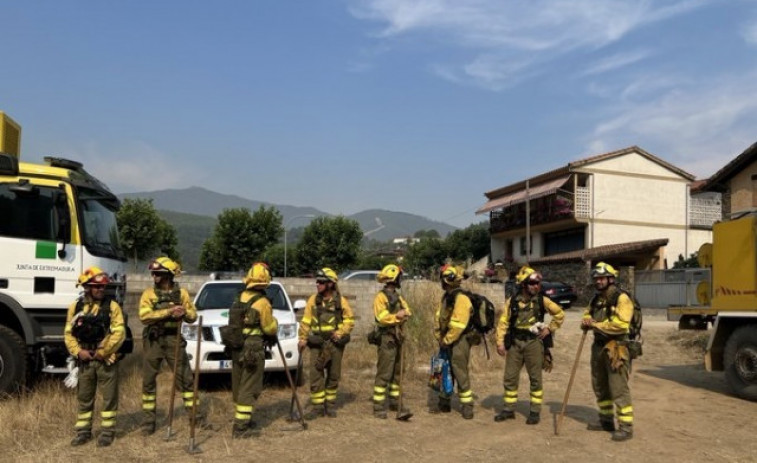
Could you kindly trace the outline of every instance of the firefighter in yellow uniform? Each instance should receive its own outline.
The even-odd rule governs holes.
[[[271,303],[266,296],[265,289],[270,285],[271,275],[267,265],[259,262],[252,265],[244,280],[245,290],[239,294],[230,311],[230,325],[237,326],[241,329],[243,344],[242,349],[232,349],[232,388],[235,411],[232,438],[251,438],[255,424],[251,419],[255,404],[262,391],[265,362],[265,344],[275,344],[277,340],[278,323],[274,316]]]
[[[469,378],[469,363],[471,346],[480,342],[480,336],[469,325],[472,309],[472,304],[469,298],[460,291],[460,285],[465,276],[462,268],[447,264],[441,267],[440,274],[442,288],[445,292],[440,305],[435,314],[434,334],[439,344],[440,349],[448,349],[450,353],[450,363],[453,375],[457,383],[458,397],[461,404],[461,414],[464,419],[470,419],[474,418],[473,404],[474,400]],[[449,413],[451,409],[451,397],[440,391],[438,402],[438,411],[442,413]]]
[[[564,313],[561,307],[550,299],[540,293],[542,276],[532,268],[524,265],[515,278],[521,289],[515,294],[506,300],[502,314],[497,325],[496,335],[498,355],[505,356],[503,410],[493,418],[498,422],[515,418],[514,410],[517,402],[520,372],[525,364],[530,382],[530,409],[526,424],[535,425],[539,423],[543,397],[542,370],[551,370],[551,354],[549,350],[552,346],[552,335],[563,323]],[[546,313],[550,313],[551,319],[548,325],[543,322]]]
[[[317,292],[308,299],[300,325],[298,335],[298,347],[301,354],[305,347],[310,348],[310,366],[309,371],[311,408],[305,417],[312,420],[320,414],[330,417],[336,417],[336,402],[343,354],[346,345],[350,339],[350,333],[354,326],[354,314],[348,302],[339,292],[337,274],[331,268],[323,268],[316,273]]]
[[[587,429],[592,430],[612,432],[612,441],[624,441],[633,438],[633,407],[628,383],[630,364],[630,357],[627,346],[629,328],[634,311],[633,301],[623,292],[616,294],[619,290],[615,284],[618,272],[610,265],[600,261],[591,271],[597,293],[582,317],[582,329],[594,331],[594,340],[591,350],[591,365],[592,383],[599,411],[599,423],[590,423]],[[614,413],[617,418],[619,428],[615,428]],[[610,306],[608,301],[618,300],[614,306]]]
[[[389,398],[389,408],[396,411],[401,392],[400,375],[402,366],[400,360],[401,351],[405,337],[403,330],[404,324],[411,315],[411,310],[405,299],[396,291],[401,287],[402,269],[396,265],[390,264],[385,266],[377,276],[377,282],[384,284],[384,288],[375,295],[373,306],[374,317],[378,338],[378,353],[376,374],[373,391],[373,404],[374,416],[383,419],[387,418],[386,406],[387,391]],[[407,419],[412,415],[407,408],[400,411],[401,416]]]
[[[180,334],[180,322],[193,323],[197,318],[196,309],[186,289],[180,287],[173,279],[181,272],[179,264],[167,257],[159,257],[150,263],[148,267],[153,278],[154,286],[145,290],[141,296],[139,304],[139,317],[144,326],[143,333],[143,367],[142,407],[143,411],[142,434],[146,436],[153,434],[156,428],[156,379],[164,360],[172,370],[178,361],[176,387],[181,393],[185,408],[190,411],[195,399],[193,391],[193,377],[185,349],[186,341]],[[197,423],[204,423],[204,415],[198,410]],[[178,358],[174,358],[177,342],[179,342]]]
[[[64,341],[69,353],[77,359],[78,377],[77,392],[78,410],[75,428],[77,434],[71,442],[71,446],[79,446],[92,439],[92,422],[96,390],[99,386],[103,398],[101,415],[101,433],[98,438],[97,445],[102,447],[111,445],[115,436],[116,417],[118,408],[118,351],[125,339],[124,317],[120,306],[116,301],[105,298],[105,289],[109,279],[103,271],[96,267],[90,267],[79,277],[77,286],[84,287],[84,295],[69,306],[64,332]]]

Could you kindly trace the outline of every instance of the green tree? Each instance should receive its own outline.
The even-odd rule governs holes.
[[[360,244],[363,236],[359,225],[357,221],[338,216],[339,217],[320,217],[313,219],[305,229],[302,237],[296,247],[298,269],[306,271],[312,271],[327,266],[338,272],[352,267],[357,263],[360,249]]]
[[[430,276],[443,264],[448,256],[446,247],[444,241],[436,238],[422,238],[419,242],[410,246],[405,256],[403,267],[411,274],[416,275],[423,275]]]
[[[282,224],[282,217],[279,211],[273,207],[267,208],[261,206],[258,210],[251,214],[248,208],[237,208],[225,209],[218,217],[218,222],[211,236],[203,243],[199,266],[201,270],[246,271],[253,262],[261,259],[268,248],[279,241],[284,231]]]
[[[431,230],[419,230],[414,233],[413,237],[416,238],[420,239],[427,238],[437,238],[437,239],[441,238],[441,237],[438,231],[434,229],[429,229]]]
[[[133,259],[135,269],[139,260],[146,260],[151,257],[157,252],[177,260],[180,258],[177,249],[176,229],[159,216],[153,205],[152,199],[133,199],[127,198],[122,203],[116,217],[122,246],[127,256]]]
[[[470,258],[477,261],[491,253],[491,241],[489,229],[489,225],[486,221],[478,224],[473,224],[464,229],[455,231],[448,236],[445,241],[445,245],[449,257],[455,260],[462,261]]]
[[[682,254],[679,254],[678,259],[673,265],[673,269],[684,268],[699,268],[700,266],[698,260],[698,253],[692,253],[689,258],[685,259]]]

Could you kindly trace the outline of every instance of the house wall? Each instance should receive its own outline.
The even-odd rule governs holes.
[[[730,195],[730,208],[731,214],[737,214],[741,212],[749,211],[755,209],[755,200],[757,200],[757,193],[754,188],[755,181],[751,179],[753,175],[757,175],[757,162],[754,162],[737,174],[732,178],[729,185]]]
[[[672,265],[680,255],[686,256],[697,251],[701,244],[711,241],[711,230],[686,230],[688,220],[687,213],[689,193],[686,179],[638,154],[632,153],[592,164],[582,170],[593,173],[593,222],[587,229],[587,247],[664,238],[669,240],[655,268],[664,268],[666,258],[668,267]]]

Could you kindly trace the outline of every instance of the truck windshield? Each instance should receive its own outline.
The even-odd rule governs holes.
[[[78,202],[81,220],[81,226],[83,243],[89,252],[96,256],[114,258],[123,260],[124,257],[120,246],[116,216],[117,203],[110,197],[104,196],[93,190],[79,189]]]

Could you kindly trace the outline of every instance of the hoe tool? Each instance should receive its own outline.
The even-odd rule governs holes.
[[[575,376],[579,362],[582,350],[585,340],[587,336],[588,330],[585,330],[581,338],[574,363],[571,373],[568,385],[566,390],[561,409],[559,416],[558,416],[555,428],[555,435],[559,435],[559,431],[567,406],[568,400]]]
[[[178,323],[175,342],[174,359],[171,392],[168,416],[168,425],[165,440],[170,440],[173,436],[172,427],[174,415],[174,408],[176,393],[177,383],[178,367],[180,362],[179,351],[181,343],[181,336],[182,320],[180,319]]]

